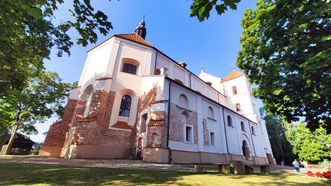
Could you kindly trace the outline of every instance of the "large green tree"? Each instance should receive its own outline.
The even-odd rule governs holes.
[[[289,142],[286,135],[286,129],[280,118],[276,116],[266,116],[265,118],[266,126],[268,134],[272,149],[274,157],[279,165],[282,162],[287,165],[292,165],[292,162],[295,158],[293,153],[292,152],[292,146]]]
[[[304,160],[313,163],[321,162],[324,159],[329,159],[330,161],[331,155],[331,135],[327,135],[325,128],[320,127],[313,132],[310,131],[303,122],[295,124],[287,124],[286,126],[287,136],[290,142],[293,146],[293,153],[299,156],[300,160]]]
[[[8,144],[8,148],[7,153],[8,153],[10,149],[12,144],[17,130],[21,130],[26,133],[35,132],[34,124],[37,122],[42,122],[46,119],[52,116],[54,113],[58,115],[62,115],[64,109],[63,105],[64,105],[72,85],[68,83],[62,83],[61,80],[57,74],[53,72],[42,71],[37,77],[30,79],[29,84],[19,91],[11,91],[10,95],[3,96],[0,100],[0,118],[6,118],[1,120],[2,123],[0,125],[11,129],[12,134],[10,140]]]
[[[63,0],[1,0],[0,3],[0,96],[11,94],[11,90],[18,90],[23,89],[31,77],[36,77],[44,67],[43,60],[49,58],[51,49],[56,47],[59,57],[64,53],[70,54],[70,48],[74,42],[68,33],[70,29],[76,30],[80,36],[75,43],[85,46],[89,43],[94,43],[97,39],[97,31],[105,35],[112,27],[106,15],[102,12],[94,9],[89,0],[72,0],[73,6],[69,11],[71,12],[71,17],[57,25],[54,22],[56,10],[61,7],[64,2]]]
[[[256,10],[248,9],[245,13],[242,21],[242,25],[244,29],[240,41],[242,46],[237,59],[237,64],[248,75],[250,82],[258,85],[254,92],[256,96],[262,99],[265,107],[269,113],[280,115],[288,122],[298,121],[300,118],[305,119],[308,128],[312,131],[316,130],[322,123],[326,123],[327,132],[331,133],[331,20],[331,4],[325,0],[258,0]]]

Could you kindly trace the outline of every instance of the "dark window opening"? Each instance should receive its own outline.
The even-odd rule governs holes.
[[[136,74],[137,72],[137,66],[133,65],[134,64],[125,63],[124,65],[123,63],[123,67],[122,71],[128,73],[132,74]]]
[[[237,94],[237,90],[236,86],[233,86],[232,89],[233,95],[236,95]]]
[[[122,97],[121,104],[119,114],[120,116],[129,117],[130,113],[131,103],[131,97],[129,95],[125,95]]]

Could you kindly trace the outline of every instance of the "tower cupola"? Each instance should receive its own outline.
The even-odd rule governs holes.
[[[146,35],[146,29],[145,25],[144,16],[143,18],[138,25],[135,30],[135,33],[144,39],[145,39]]]

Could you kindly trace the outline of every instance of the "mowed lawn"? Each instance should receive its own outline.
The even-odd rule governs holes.
[[[299,175],[281,172],[277,172],[267,176],[255,174],[253,175],[224,175],[213,173],[200,174],[179,172],[167,172],[144,170],[129,170],[123,169],[101,168],[74,167],[59,165],[49,165],[16,163],[3,161],[0,164],[0,185],[214,185],[265,185],[298,185],[302,186],[309,185],[330,185],[331,182],[315,178],[311,178],[304,175]]]

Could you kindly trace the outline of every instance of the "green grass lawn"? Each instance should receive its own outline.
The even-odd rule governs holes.
[[[33,164],[15,163],[3,161],[0,164],[0,185],[242,185],[298,185],[302,186],[309,185],[329,185],[331,183],[317,178],[312,178],[301,175],[279,172],[275,172],[268,176],[253,174],[255,175],[231,175],[209,174],[201,174],[178,172],[167,172],[143,170],[128,170],[122,169],[100,168],[76,167],[57,165],[47,165]]]

